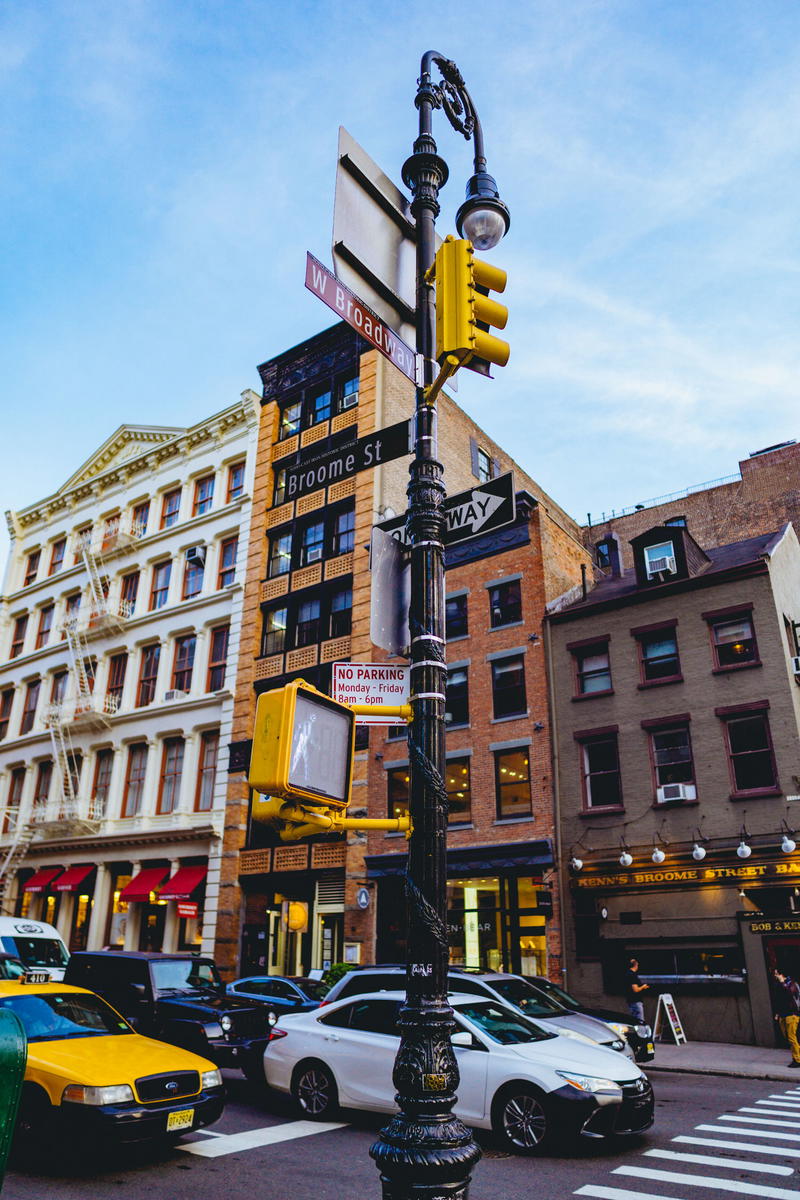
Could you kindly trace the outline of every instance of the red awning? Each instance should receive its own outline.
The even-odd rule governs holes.
[[[120,893],[119,899],[126,902],[137,901],[148,901],[151,892],[155,891],[168,872],[168,867],[151,867],[144,868],[124,887]]]
[[[63,869],[61,866],[53,867],[41,868],[35,872],[33,876],[24,884],[23,890],[27,892],[38,893],[44,892],[55,878],[60,875]]]
[[[59,892],[73,892],[77,891],[83,882],[95,869],[94,865],[87,866],[73,866],[67,869],[54,885],[54,891]]]
[[[194,892],[207,876],[207,866],[186,866],[178,869],[177,873],[159,890],[159,899],[166,899],[187,900],[191,898]]]

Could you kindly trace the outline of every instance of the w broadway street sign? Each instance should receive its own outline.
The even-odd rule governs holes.
[[[407,344],[348,288],[311,254],[307,252],[307,260],[305,286],[322,300],[336,313],[390,360],[407,378],[416,384],[416,354]]]
[[[285,495],[287,501],[298,498],[320,488],[350,477],[363,470],[375,467],[410,453],[411,421],[406,420],[364,436],[356,441],[285,469]]]
[[[448,498],[445,502],[445,515],[446,523],[444,541],[447,546],[513,523],[516,514],[513,472],[508,472],[467,491]],[[404,544],[409,543],[405,523],[405,515],[379,524],[378,528],[387,532]]]

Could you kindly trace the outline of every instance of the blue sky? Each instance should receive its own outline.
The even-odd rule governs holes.
[[[0,6],[0,374],[3,414],[0,466],[1,508],[21,507],[56,489],[120,422],[187,425],[259,386],[256,365],[329,324],[329,311],[303,288],[305,251],[329,262],[337,127],[341,122],[396,182],[416,131],[415,86],[421,52],[433,47],[458,61],[482,118],[491,170],[512,213],[511,232],[491,258],[508,270],[510,364],[492,382],[464,373],[458,400],[546,489],[579,519],[731,473],[747,452],[800,434],[797,407],[800,378],[800,6],[790,0],[535,0],[478,7],[434,0],[273,3],[268,0],[30,0]],[[470,149],[438,113],[435,134],[451,171],[438,228],[450,232],[471,164]]]

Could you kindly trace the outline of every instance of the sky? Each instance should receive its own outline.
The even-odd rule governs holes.
[[[444,0],[411,0],[392,6],[376,0],[224,0],[12,0],[0,6],[0,508],[19,509],[56,490],[121,423],[186,426],[231,404],[246,386],[259,390],[257,365],[331,324],[333,314],[303,287],[306,250],[329,264],[338,125],[342,124],[396,183],[416,133],[415,91],[421,53],[432,48],[458,62],[482,120],[489,167],[512,214],[509,235],[489,257],[508,272],[510,362],[491,381],[462,371],[457,401],[568,511],[580,521],[733,473],[749,452],[800,435],[800,4],[789,0],[504,0],[477,7]],[[471,167],[471,148],[437,111],[433,131],[450,170],[437,229],[450,233]]]

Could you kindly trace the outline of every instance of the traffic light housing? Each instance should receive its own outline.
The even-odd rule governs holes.
[[[489,296],[490,291],[503,293],[508,275],[501,269],[475,258],[471,241],[448,236],[437,251],[434,268],[436,283],[436,356],[440,364],[449,356],[455,356],[461,365],[469,365],[471,360],[478,359],[490,364],[506,366],[511,350],[508,343],[488,332],[489,325],[504,330],[509,310]]]
[[[252,817],[259,819],[258,805],[267,803],[269,797],[284,797],[306,805],[344,810],[350,802],[355,736],[355,714],[349,706],[339,703],[302,680],[296,680],[283,687],[263,693],[258,697],[249,776],[250,787],[266,796],[264,801],[254,800]]]

